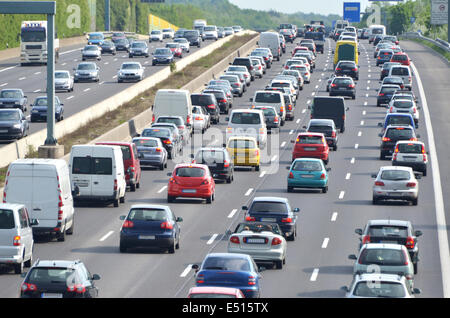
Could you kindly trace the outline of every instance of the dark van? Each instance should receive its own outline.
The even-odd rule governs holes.
[[[253,66],[251,59],[248,57],[236,57],[233,62],[229,64],[233,65],[246,66],[249,73],[250,73],[251,77],[251,81],[254,81],[256,72]]]
[[[202,106],[207,110],[210,115],[211,120],[214,124],[218,124],[219,122],[220,114],[220,110],[219,105],[216,98],[214,94],[206,93],[200,93],[196,94],[191,94],[191,101],[192,105],[198,106]]]
[[[346,111],[349,110],[345,108],[344,97],[314,97],[312,104],[309,108],[311,111],[311,119],[332,119],[334,122],[337,128],[339,128],[342,134],[345,130],[345,125]]]

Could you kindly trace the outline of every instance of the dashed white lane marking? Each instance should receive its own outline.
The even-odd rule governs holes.
[[[353,148],[358,149],[359,148],[359,144],[355,144],[355,147]]]
[[[299,124],[300,123],[300,119],[297,119],[296,124]]]
[[[63,63],[60,65],[64,66],[68,63]]]
[[[361,127],[362,126],[364,125],[364,121],[362,120],[360,123]]]
[[[366,94],[366,98],[367,97],[370,95]]]
[[[167,187],[168,186],[164,186],[156,193],[162,193]]]
[[[267,173],[266,172],[265,170],[261,172],[259,176],[260,178],[265,177],[263,176]]]
[[[248,189],[248,190],[245,194],[245,196],[249,196],[254,189],[252,188]]]
[[[232,218],[235,214],[237,211],[237,209],[233,209],[228,216],[228,218]]]
[[[318,85],[316,85],[315,88],[316,89],[320,86]]]
[[[351,164],[354,164],[355,162],[355,158],[353,157],[350,161]]]
[[[321,248],[323,249],[327,248],[329,242],[329,238],[324,238]]]
[[[91,88],[87,88],[82,91],[86,92],[90,90],[90,89]]]
[[[27,77],[22,77],[17,80],[21,81],[27,79],[25,78]]]
[[[366,100],[364,103],[364,106],[367,106],[368,102]]]
[[[0,85],[0,87],[4,87],[4,86],[8,85],[8,83],[4,83]]]
[[[35,72],[34,75],[38,75],[42,73],[39,71],[37,72]]]
[[[282,148],[286,145],[286,141],[283,141],[281,145],[281,149]]]
[[[332,222],[335,222],[337,220],[338,212],[333,212],[331,219]]]
[[[371,89],[369,88],[371,87],[367,86],[367,90]]]
[[[359,131],[357,136],[360,137],[362,136],[362,132],[360,131]]]
[[[311,92],[313,93],[310,95],[314,96],[315,94],[315,92]]]
[[[294,132],[294,130],[290,130],[289,135],[292,135]]]
[[[351,173],[347,173],[345,179],[348,180],[350,179],[351,175]]]
[[[102,85],[106,82],[104,81],[103,81],[98,84],[101,85]]]
[[[2,69],[1,71],[0,69],[0,73],[6,71],[17,67],[19,65],[15,65],[17,66],[14,66]]]
[[[217,237],[219,235],[216,233],[214,234],[213,234],[211,238],[208,240],[206,244],[209,245],[211,245]]]
[[[319,274],[319,269],[317,268],[316,267],[313,271],[312,275],[311,276],[310,281],[315,281],[317,280],[318,272]]]
[[[307,104],[310,104],[311,102],[311,100],[307,100]]]
[[[371,76],[371,74],[368,74],[369,79]]]
[[[117,75],[116,75],[112,77],[113,79],[117,78]]]
[[[73,94],[72,96],[70,96],[66,99],[69,100],[73,98],[74,98]]]
[[[276,160],[278,156],[276,155],[275,155],[271,158],[271,162],[275,161]]]
[[[369,80],[367,82],[369,85],[371,81]]]
[[[306,112],[306,109],[303,109],[302,112],[302,114]]]
[[[108,233],[101,238],[100,239],[99,241],[102,242],[104,241],[115,232],[113,231],[109,231]]]
[[[38,90],[34,90],[33,92],[36,93],[40,91],[40,89],[36,89]]]
[[[339,198],[339,199],[343,199],[345,194],[345,191],[340,191]]]
[[[189,264],[181,274],[180,277],[186,277],[192,268],[192,265],[194,264]]]
[[[366,115],[366,111],[364,111],[363,110],[362,115]]]

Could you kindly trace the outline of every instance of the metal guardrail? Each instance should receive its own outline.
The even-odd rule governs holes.
[[[438,38],[435,40],[432,39],[427,37],[424,37],[421,33],[417,32],[407,32],[400,35],[406,38],[415,38],[425,40],[439,47],[448,52],[450,52],[450,44],[447,42]]]

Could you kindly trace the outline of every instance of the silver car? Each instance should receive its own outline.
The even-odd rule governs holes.
[[[100,47],[96,45],[87,45],[81,50],[82,54],[82,60],[84,61],[88,59],[95,59],[99,61],[101,60],[101,52],[102,52]]]
[[[184,119],[180,116],[160,116],[156,119],[155,123],[172,123],[176,125],[182,137],[183,143],[185,144],[189,143],[190,131],[186,126],[184,122]]]
[[[251,79],[251,75],[248,71],[246,66],[244,66],[230,65],[225,72],[226,74],[233,73],[242,73],[244,76],[246,85],[249,86],[250,86]]]
[[[407,283],[406,285],[413,291],[414,279],[414,273],[413,264],[410,258],[408,251],[404,245],[395,244],[373,243],[363,244],[357,256],[353,254],[347,257],[351,260],[355,260],[353,268],[353,274],[355,275],[359,273],[398,274],[405,276]]]
[[[182,48],[183,51],[189,53],[190,51],[190,45],[188,40],[184,38],[176,38],[172,41],[175,43],[179,43]]]
[[[56,70],[54,74],[55,74],[55,91],[60,91],[64,90],[68,92],[72,92],[74,88],[74,80],[69,71],[60,71]]]
[[[125,81],[140,81],[144,79],[144,70],[145,68],[138,62],[126,62],[121,65],[121,67],[118,72],[118,78],[117,76],[118,83],[121,83]]]
[[[148,58],[149,56],[149,48],[146,43],[147,42],[141,41],[135,41],[131,44],[129,52],[129,58],[133,58],[135,56],[144,56]]]
[[[378,204],[380,200],[402,200],[411,201],[413,205],[418,205],[419,182],[416,180],[421,178],[421,174],[419,172],[416,176],[411,167],[397,166],[385,166],[381,167],[377,175],[372,175],[375,180],[373,187],[373,205]]]
[[[76,83],[82,81],[94,81],[99,82],[100,78],[99,77],[99,72],[100,68],[93,62],[85,62],[83,63],[79,63],[77,67],[78,68],[74,68],[75,73],[74,74],[74,82]]]
[[[277,223],[255,222],[245,222],[239,224],[233,234],[229,231],[226,233],[230,236],[228,243],[228,253],[233,253],[248,254],[254,259],[256,263],[263,263],[267,262],[275,265],[277,269],[282,269],[283,265],[285,264],[287,251],[287,244]]]
[[[228,80],[232,88],[232,91],[233,95],[238,95],[236,96],[242,97],[243,93],[245,89],[245,85],[242,84],[240,80],[239,76],[231,74],[227,74],[219,77],[219,80]]]
[[[168,158],[168,154],[161,141],[161,139],[153,137],[135,137],[132,141],[136,146],[141,167],[150,166],[155,166],[162,170],[167,167]]]
[[[408,288],[405,276],[393,274],[366,274],[359,274],[355,275],[350,286],[351,287],[344,286],[340,289],[346,292],[346,298],[414,298],[414,294],[420,294],[422,290],[415,288],[412,290]]]
[[[251,58],[252,65],[255,70],[255,75],[262,79],[263,76],[263,67],[261,63],[260,59],[255,58]]]
[[[416,127],[418,127],[419,117],[420,117],[419,112],[420,108],[422,107],[418,107],[414,101],[410,99],[398,99],[396,98],[389,103],[387,112],[390,113],[408,113],[412,115],[413,116]]]

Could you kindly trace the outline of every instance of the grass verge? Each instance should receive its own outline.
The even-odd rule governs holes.
[[[440,47],[428,41],[416,38],[409,38],[405,40],[411,40],[429,47],[444,57],[449,63],[450,61],[450,52],[448,52]]]

